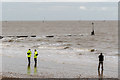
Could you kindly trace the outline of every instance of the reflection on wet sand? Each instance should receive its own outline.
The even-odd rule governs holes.
[[[35,64],[34,67],[34,75],[37,74],[37,64]]]
[[[27,74],[29,74],[30,76],[31,71],[30,64],[28,64],[27,70]]]
[[[103,71],[102,69],[100,73],[100,70],[98,70],[98,72],[99,80],[102,80],[103,78]]]
[[[31,73],[31,68],[30,64],[28,64],[27,69],[27,74],[30,75]],[[37,64],[35,64],[34,67],[34,75],[38,74],[37,73]]]

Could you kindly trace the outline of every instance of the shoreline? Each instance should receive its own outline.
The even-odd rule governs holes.
[[[80,21],[72,21],[64,22],[66,21],[58,22],[60,21],[52,22],[47,21],[43,23],[42,21],[40,22],[27,22],[23,21],[19,22],[11,22],[7,21],[9,22],[3,22],[3,34],[1,35],[14,35],[18,37],[6,37],[2,39],[2,49],[3,69],[3,77],[7,77],[24,78],[28,77],[36,78],[40,77],[41,78],[98,78],[98,70],[97,72],[98,64],[98,56],[101,51],[105,56],[104,67],[103,78],[117,78],[118,76],[118,49],[117,42],[118,38],[117,33],[118,28],[117,27],[117,22],[111,22],[113,21],[107,22],[108,21],[95,22],[95,36],[91,36],[90,34],[92,30],[92,26],[91,21]],[[30,72],[28,67],[27,66],[27,58],[26,53],[28,49],[32,49],[32,53],[34,53],[34,49],[37,49],[39,55],[38,58],[37,74],[33,71],[37,69],[34,68],[34,60],[33,58],[34,54],[32,54],[31,68],[31,72]],[[22,38],[27,36],[24,36],[20,37],[19,35],[34,35],[36,36],[26,38]],[[41,36],[37,36],[37,35],[41,35]]]

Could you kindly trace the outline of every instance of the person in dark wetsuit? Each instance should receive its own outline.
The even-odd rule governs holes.
[[[103,71],[103,67],[104,56],[101,52],[99,56],[98,55],[99,60],[98,71],[100,68],[100,64],[102,67],[101,67]]]
[[[92,22],[93,27],[92,30],[91,35],[95,35],[94,27],[94,23]]]

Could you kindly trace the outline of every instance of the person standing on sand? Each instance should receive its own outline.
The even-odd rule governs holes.
[[[101,52],[99,56],[98,55],[99,60],[98,71],[100,69],[100,65],[102,65],[101,69],[102,68],[103,71],[103,66],[104,56]]]
[[[37,63],[37,59],[38,53],[36,49],[35,48],[34,56],[35,66],[36,68]]]
[[[29,66],[30,64],[30,60],[31,56],[32,52],[31,54],[31,49],[29,49],[27,53],[28,61]]]

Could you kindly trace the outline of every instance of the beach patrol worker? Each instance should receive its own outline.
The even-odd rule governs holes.
[[[37,62],[37,59],[38,53],[36,49],[35,48],[34,56],[35,66]]]
[[[101,52],[99,56],[98,55],[99,60],[98,71],[100,69],[100,65],[102,65],[101,69],[102,68],[103,71],[103,66],[104,56]]]
[[[30,60],[31,56],[32,52],[31,54],[31,49],[29,49],[27,53],[28,60],[28,64],[30,64]]]

